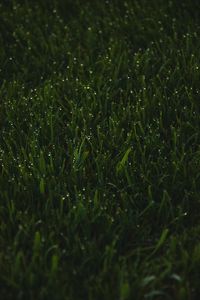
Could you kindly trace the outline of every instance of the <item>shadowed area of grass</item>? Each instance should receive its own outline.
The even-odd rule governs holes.
[[[0,271],[0,292],[2,299],[100,300],[159,299],[198,299],[200,271],[200,120],[199,116],[200,76],[200,1],[129,0],[125,1],[70,0],[38,1],[13,1],[0,2]]]

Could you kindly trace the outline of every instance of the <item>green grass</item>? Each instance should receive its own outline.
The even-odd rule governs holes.
[[[183,299],[188,300],[199,299],[200,261],[200,53],[200,3],[196,0],[171,1],[165,0],[90,1],[86,0],[2,1],[0,5],[0,294],[2,299],[101,300]]]

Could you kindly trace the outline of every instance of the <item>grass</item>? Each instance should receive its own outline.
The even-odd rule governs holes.
[[[198,299],[200,291],[200,127],[199,85],[200,81],[200,3],[195,0],[172,1],[164,0],[91,1],[87,0],[15,1],[1,1],[0,8],[0,218],[0,287],[1,299],[50,299],[54,300],[105,299],[121,300],[136,299]]]

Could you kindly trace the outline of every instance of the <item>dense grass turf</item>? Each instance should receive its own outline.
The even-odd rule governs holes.
[[[13,299],[93,300],[164,299],[198,299],[200,292],[200,121],[200,3],[194,0],[173,1],[163,0],[91,1],[72,0],[26,1],[2,1],[0,5],[0,292],[2,300]]]

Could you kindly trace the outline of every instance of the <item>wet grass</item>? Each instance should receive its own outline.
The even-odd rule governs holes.
[[[200,5],[198,1],[166,1],[156,0],[98,1],[58,0],[33,3],[26,1],[1,1],[0,9],[0,291],[2,299],[70,299],[110,299],[116,300],[141,299],[198,299],[199,294],[200,262],[200,122],[199,114],[200,72]]]

